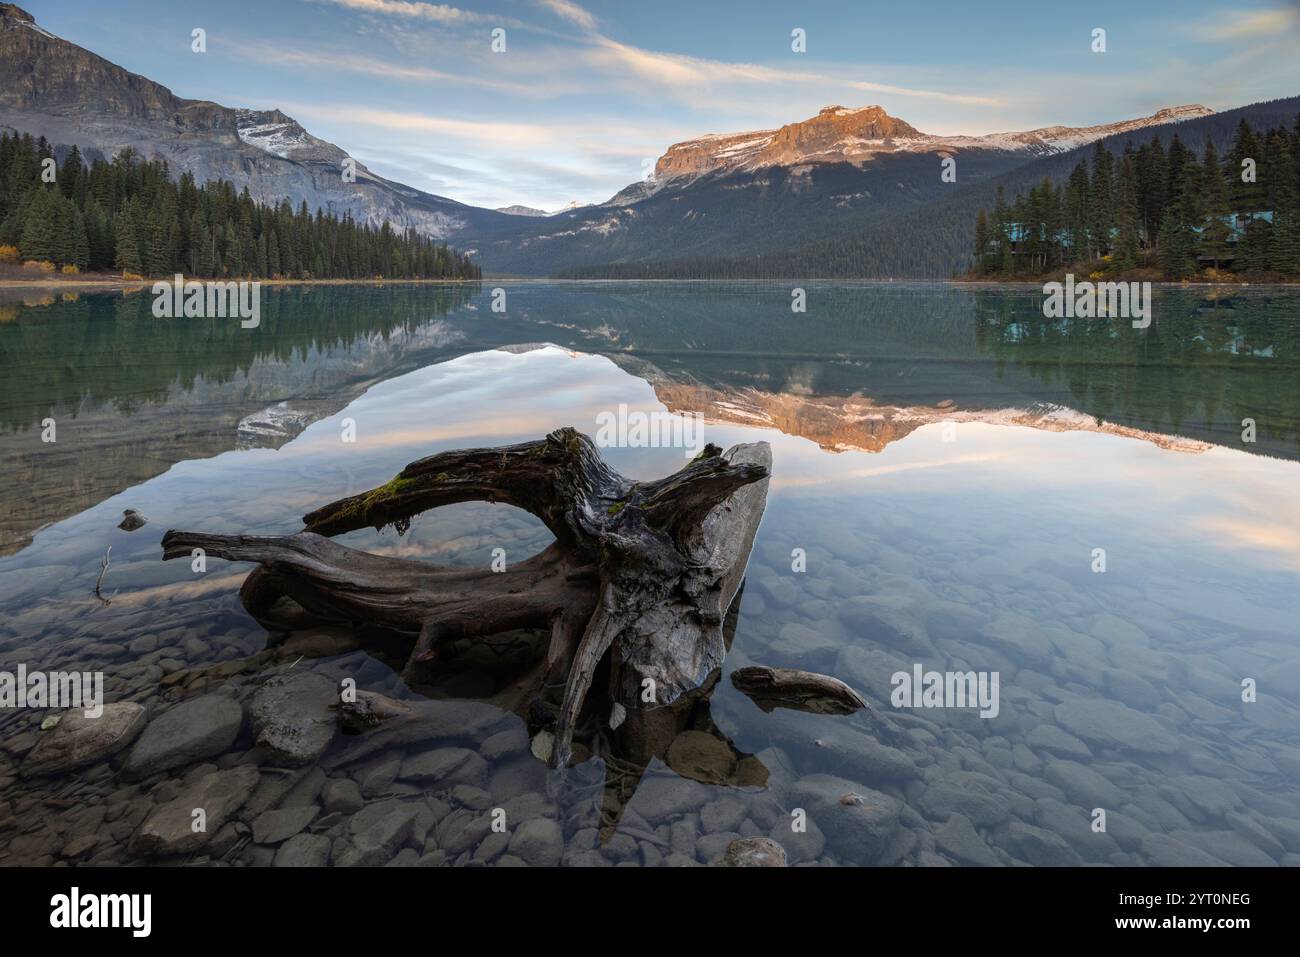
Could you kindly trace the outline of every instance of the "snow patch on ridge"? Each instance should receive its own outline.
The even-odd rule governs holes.
[[[245,109],[236,110],[237,116],[237,133],[240,140],[248,145],[280,158],[290,159],[294,150],[305,145],[305,131],[295,122],[260,122],[267,114]]]

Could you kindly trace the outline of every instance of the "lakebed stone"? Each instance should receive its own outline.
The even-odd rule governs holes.
[[[337,688],[329,678],[314,672],[273,676],[260,686],[254,695],[250,707],[250,717],[255,743],[265,754],[270,763],[291,767],[299,767],[316,761],[332,742],[337,730],[337,719],[330,707],[338,702]]]
[[[174,799],[159,806],[145,819],[131,841],[130,850],[134,853],[152,856],[160,856],[192,853],[205,845],[208,841],[249,797],[258,781],[259,773],[255,767],[244,765],[228,770],[209,773],[183,789],[182,793]],[[195,831],[196,811],[202,811],[203,830]]]
[[[331,847],[331,839],[323,835],[301,833],[288,839],[278,850],[274,859],[273,866],[280,867],[323,867],[328,863]]]
[[[1072,697],[1056,706],[1054,712],[1058,725],[1092,745],[1153,754],[1172,754],[1178,750],[1178,742],[1160,722],[1148,715],[1118,703],[1100,699]]]
[[[19,770],[22,777],[58,774],[109,758],[132,743],[145,727],[147,720],[146,710],[135,702],[117,702],[104,705],[102,713],[96,717],[87,717],[83,709],[73,709],[63,712],[57,725],[38,738],[36,746],[28,753]]]
[[[224,695],[209,694],[181,703],[153,719],[140,735],[128,756],[124,770],[128,776],[139,777],[194,763],[229,750],[236,740],[243,722],[243,712],[239,703]]]
[[[963,815],[955,813],[935,831],[935,840],[939,849],[964,864],[989,867],[1001,865],[1001,861],[975,829],[970,820]]]
[[[385,864],[393,857],[397,849],[411,837],[421,805],[391,800],[368,805],[349,820],[347,840],[337,842],[332,850],[334,863],[340,866],[375,866]]]
[[[897,799],[852,781],[823,774],[814,774],[799,780],[792,790],[791,801],[807,810],[808,815],[817,822],[837,855],[859,864],[874,864],[898,826],[901,806]]]
[[[448,787],[460,784],[481,785],[487,772],[487,762],[475,752],[464,748],[449,747],[432,750],[408,758],[402,762],[397,777],[418,783]]]
[[[348,778],[330,779],[325,785],[322,793],[326,810],[332,812],[340,812],[348,814],[353,814],[365,806],[365,801],[356,782]]]
[[[548,818],[535,818],[523,822],[515,828],[509,843],[509,852],[532,866],[557,866],[560,862],[564,849],[562,833],[557,822]]]
[[[276,844],[285,841],[303,831],[318,815],[320,809],[313,806],[284,808],[267,811],[257,817],[252,823],[253,841],[259,844]]]

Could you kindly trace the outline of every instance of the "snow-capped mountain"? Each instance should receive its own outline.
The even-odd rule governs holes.
[[[1088,127],[1057,126],[1019,132],[961,136],[929,134],[875,106],[852,108],[830,105],[811,118],[776,129],[704,136],[672,145],[660,157],[652,177],[630,184],[606,202],[543,218],[521,220],[508,232],[467,229],[463,242],[475,248],[485,268],[529,275],[579,270],[599,264],[743,257],[755,263],[799,245],[859,234],[866,226],[902,216],[936,201],[948,203],[967,189],[1035,163],[1045,162],[1103,138],[1161,128],[1167,136],[1173,124],[1213,122],[1216,114],[1202,106],[1173,107],[1141,118]],[[956,181],[941,178],[941,159],[959,158]]]
[[[1198,104],[1163,109],[1150,116],[1084,128],[1056,126],[1028,131],[981,135],[943,136],[924,133],[876,105],[852,109],[836,105],[823,108],[816,116],[775,129],[729,134],[712,134],[674,144],[656,161],[655,182],[692,178],[716,172],[755,171],[766,167],[838,162],[863,163],[885,153],[981,150],[1024,152],[1035,155],[1064,152],[1112,134],[1209,115],[1214,112]]]
[[[533,217],[547,217],[559,215],[563,213],[582,208],[586,205],[574,200],[557,210],[548,211],[521,205],[514,205],[497,208],[496,212],[514,216]]]
[[[285,200],[377,225],[386,221],[400,229],[409,227],[436,238],[449,238],[468,226],[483,227],[507,217],[385,180],[354,159],[354,180],[343,175],[347,151],[314,136],[283,112],[236,109],[207,101],[184,99],[160,84],[126,70],[38,26],[30,14],[13,4],[0,2],[0,126],[45,137],[57,147],[78,146],[87,157],[112,156],[129,146],[145,156],[166,159],[175,173],[190,172],[200,182],[221,178],[249,191],[256,200],[272,204]]]
[[[1174,107],[1141,118],[1083,128],[1061,126],[981,136],[941,136],[925,133],[879,106],[828,106],[813,117],[772,130],[704,136],[672,145],[659,159],[653,177],[633,183],[602,204],[572,204],[552,212],[521,206],[485,210],[386,180],[334,144],[318,139],[282,111],[241,109],[176,96],[169,89],[47,32],[15,4],[0,2],[0,126],[44,136],[58,148],[77,144],[89,157],[114,155],[128,146],[147,156],[165,158],[175,173],[189,172],[199,181],[225,179],[263,203],[290,202],[375,224],[384,222],[446,240],[474,256],[488,272],[541,276],[603,264],[739,256],[761,259],[807,243],[860,234],[869,225],[895,219],[936,201],[951,202],[963,191],[1034,162],[1047,162],[1100,138],[1183,121],[1194,126],[1218,121],[1202,106]],[[960,156],[958,182],[945,182],[939,175],[939,157]],[[354,169],[355,179],[340,175],[345,164]]]
[[[496,212],[508,215],[528,217],[545,217],[551,215],[548,211],[516,204],[509,206],[496,208]]]

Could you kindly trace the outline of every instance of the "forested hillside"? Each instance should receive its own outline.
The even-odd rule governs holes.
[[[1044,181],[1063,186],[1080,160],[1093,154],[1096,145],[1031,161],[1011,171],[959,188],[946,196],[886,220],[777,253],[760,256],[679,258],[615,264],[560,271],[566,278],[754,278],[777,279],[801,278],[942,279],[966,274],[972,267],[976,220],[979,210],[995,207],[999,186],[1006,196],[1017,196]],[[1243,118],[1256,129],[1291,127],[1300,109],[1300,96],[1252,105],[1202,118],[1109,137],[1097,142],[1117,158],[1131,145],[1135,150],[1155,136],[1167,152],[1175,134],[1189,151],[1201,157],[1208,142],[1230,145]]]
[[[75,146],[53,168],[53,182],[47,182],[54,151],[44,139],[15,133],[0,135],[0,262],[45,262],[66,272],[111,270],[141,276],[241,277],[305,279],[421,278],[476,279],[481,273],[467,257],[411,230],[396,232],[386,223],[379,228],[307,209],[305,201],[296,212],[286,200],[276,207],[254,202],[246,189],[238,193],[227,181],[213,180],[201,186],[187,173],[174,180],[166,161],[145,161],[128,149],[110,161],[98,159],[88,165]]]
[[[1209,139],[1199,160],[1175,133],[1167,149],[1157,137],[1135,149],[1130,142],[1118,157],[1099,145],[1088,162],[1079,161],[1063,187],[1047,179],[1006,203],[1000,190],[992,212],[981,209],[975,220],[974,273],[992,276],[1035,275],[1071,267],[1077,272],[1123,272],[1141,267],[1157,267],[1166,279],[1186,279],[1204,268],[1256,275],[1300,273],[1300,181],[1295,157],[1300,148],[1300,126],[1258,129],[1242,118],[1226,155]]]

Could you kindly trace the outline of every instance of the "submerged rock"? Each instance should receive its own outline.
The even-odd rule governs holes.
[[[349,777],[329,780],[324,786],[323,795],[324,804],[327,811],[351,814],[360,810],[366,805],[358,784]]]
[[[1091,759],[1092,755],[1087,745],[1077,738],[1054,725],[1045,723],[1036,725],[1030,730],[1025,739],[1029,747],[1046,752],[1052,756],[1069,759]]]
[[[1054,760],[1046,765],[1044,777],[1063,791],[1070,802],[1091,806],[1116,807],[1124,802],[1124,795],[1121,789],[1097,772],[1077,762],[1064,760]]]
[[[970,820],[961,814],[954,814],[935,831],[935,840],[938,848],[964,864],[990,867],[1001,866],[1001,862],[988,845],[975,829]]]
[[[882,743],[872,735],[863,733],[831,717],[784,710],[768,727],[771,738],[777,744],[795,753],[805,753],[813,748],[819,749],[824,757],[820,759],[828,764],[839,764],[847,772],[862,780],[903,781],[920,777],[920,771],[911,757],[903,751]]]
[[[277,809],[264,812],[252,822],[253,842],[260,844],[278,844],[300,833],[315,819],[319,812],[317,806],[306,806]]]
[[[36,746],[27,755],[20,768],[21,777],[29,777],[61,773],[109,758],[133,742],[148,722],[145,709],[135,702],[118,702],[105,705],[101,714],[95,718],[86,717],[83,709],[75,708],[64,712],[56,725],[38,739]]]
[[[476,786],[482,784],[487,770],[487,764],[476,752],[463,748],[450,747],[436,749],[408,758],[402,762],[397,777],[421,784],[434,784],[445,787],[457,784],[468,784]]]
[[[181,703],[152,720],[141,735],[128,756],[125,769],[128,776],[143,777],[156,772],[194,763],[227,751],[234,744],[243,723],[243,711],[239,703],[222,695],[210,694]]]
[[[707,803],[713,792],[699,783],[672,775],[655,774],[646,776],[636,790],[628,806],[652,824],[663,822],[676,815],[698,809]]]
[[[771,838],[761,837],[748,837],[731,841],[718,864],[725,867],[786,867],[786,854],[781,845]]]
[[[122,530],[127,531],[134,531],[144,526],[148,521],[147,517],[135,509],[128,508],[123,511],[123,518],[117,527]]]
[[[331,839],[323,835],[309,834],[304,833],[292,837],[279,847],[273,862],[274,867],[323,867],[328,863],[331,847]]]
[[[369,805],[350,819],[347,841],[336,842],[333,850],[334,864],[341,866],[375,866],[387,863],[398,849],[411,837],[420,805],[392,800]]]
[[[509,852],[533,866],[557,866],[560,862],[564,847],[562,833],[558,823],[548,818],[533,818],[517,826],[509,842]]]
[[[891,796],[851,781],[824,774],[814,774],[799,780],[792,789],[790,801],[798,807],[803,807],[826,835],[837,854],[859,864],[874,864],[898,827],[901,808],[900,802]]]
[[[334,683],[323,675],[311,671],[273,677],[264,683],[254,695],[250,707],[250,717],[256,745],[266,753],[269,762],[280,766],[299,767],[316,761],[332,742],[337,730],[337,722],[331,707],[339,701]]]
[[[130,852],[150,856],[160,856],[192,853],[205,845],[250,796],[259,779],[257,768],[245,765],[228,770],[207,774],[185,788],[178,797],[157,807],[146,819],[130,842]],[[202,811],[203,830],[195,830],[198,810]]]
[[[1006,845],[1014,856],[1030,864],[1042,866],[1072,866],[1081,863],[1078,856],[1063,838],[1053,832],[1019,821],[1013,821],[1007,830]]]
[[[1124,705],[1099,699],[1073,697],[1055,707],[1054,712],[1057,723],[1076,736],[1093,745],[1152,754],[1174,754],[1179,748],[1177,740],[1155,719]]]
[[[1151,864],[1163,867],[1219,867],[1228,866],[1226,862],[1166,834],[1151,833],[1142,840],[1141,854]]]

